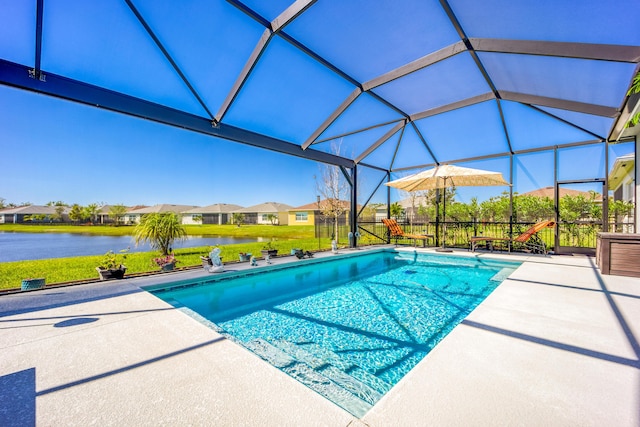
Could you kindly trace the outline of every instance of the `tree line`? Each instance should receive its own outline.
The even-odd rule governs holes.
[[[390,206],[390,213],[392,217],[412,222],[416,220],[423,222],[435,222],[437,211],[441,219],[443,215],[443,196],[446,197],[446,220],[456,222],[509,222],[512,215],[514,222],[532,223],[555,218],[555,204],[553,198],[528,195],[513,194],[513,212],[511,209],[509,192],[504,192],[499,196],[495,196],[481,202],[474,196],[468,204],[455,200],[456,190],[454,186],[439,194],[434,189],[422,192],[408,193],[408,201],[409,207],[405,208],[397,201]],[[602,219],[603,212],[601,196],[593,190],[585,194],[571,195],[565,195],[559,199],[559,212],[562,219],[567,222],[573,221]],[[630,202],[608,198],[608,219],[618,222],[633,212],[634,204]],[[385,205],[381,204],[373,204],[362,212],[365,217],[373,217],[377,209]]]

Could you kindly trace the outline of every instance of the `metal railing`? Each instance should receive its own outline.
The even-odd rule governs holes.
[[[508,222],[487,222],[479,221],[473,222],[445,221],[446,237],[445,244],[449,247],[468,248],[470,237],[475,236],[509,237],[515,238],[535,224],[534,222],[518,222],[512,224]],[[588,248],[596,248],[597,233],[602,231],[602,223],[595,221],[576,221],[574,222],[561,222],[559,227],[560,237],[560,246]],[[386,243],[388,239],[388,230],[385,225],[377,221],[370,220],[358,222],[361,237],[359,244],[373,244]],[[401,227],[406,233],[417,234],[431,234],[437,237],[436,241],[430,240],[429,244],[438,246],[442,244],[442,234],[443,224],[432,222],[418,222],[398,221]],[[553,249],[555,245],[555,227],[553,228],[546,228],[537,233],[538,237],[545,243],[548,249]],[[610,222],[608,231],[613,232],[633,233],[636,225],[628,222],[620,223]],[[346,238],[349,232],[349,227],[340,227],[340,236]],[[411,239],[399,239],[398,244],[414,244]]]

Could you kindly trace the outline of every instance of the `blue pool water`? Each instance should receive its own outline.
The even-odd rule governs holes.
[[[262,358],[352,413],[360,417],[421,360],[517,267],[518,263],[439,255],[382,251],[373,253],[296,264],[292,267],[265,272],[252,272],[233,279],[214,280],[191,285],[185,284],[153,291],[155,295],[207,324],[248,348]]]

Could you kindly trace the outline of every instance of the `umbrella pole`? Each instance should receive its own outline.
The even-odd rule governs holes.
[[[445,247],[446,234],[446,187],[447,189],[446,183],[447,177],[444,177],[443,194],[443,216],[442,227],[443,231],[442,240],[442,247],[435,250],[438,252],[452,252],[452,249],[449,249]]]

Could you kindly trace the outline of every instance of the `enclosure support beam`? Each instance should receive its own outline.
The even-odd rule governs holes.
[[[272,37],[272,33],[270,29],[266,29],[259,40],[236,80],[233,86],[215,116],[216,124],[221,122],[242,88],[245,84],[260,58],[266,49]]]
[[[396,133],[403,128],[406,124],[406,122],[402,121],[388,131],[380,138],[369,147],[354,160],[356,164],[360,162],[370,154],[376,149],[383,144]]]
[[[389,163],[388,169],[391,170],[395,161],[401,143],[406,129],[406,126],[404,126],[401,131],[399,135],[397,143],[395,147],[394,152],[391,159]]]
[[[503,130],[506,140],[508,148],[510,154],[513,155],[513,148],[510,139],[509,131],[507,126],[502,107],[501,102],[501,100],[497,100],[497,106],[499,113]]]
[[[36,27],[35,50],[34,79],[41,79],[41,64],[42,42],[43,11],[44,0],[37,0],[36,7]]]
[[[364,90],[368,91],[376,87],[380,86],[429,66],[453,56],[467,49],[464,43],[460,41],[430,54],[428,54],[416,60],[366,82],[362,85]]]
[[[370,130],[382,127],[399,122],[405,119],[395,119],[390,121],[380,123],[362,128],[357,129],[339,134],[330,136],[315,140],[312,145],[319,144],[325,142],[339,139],[343,138]]]
[[[567,110],[605,117],[614,118],[618,116],[619,112],[616,108],[580,102],[548,97],[505,91],[500,91],[499,95],[501,99],[527,104],[538,105]]]
[[[201,97],[169,53],[142,16],[130,0],[124,0],[127,4],[140,23],[159,49],[186,86],[201,106],[206,112],[209,117],[213,119],[213,115]]]
[[[391,202],[391,197],[390,190],[391,192],[391,187],[387,186],[386,191],[387,200],[386,201],[386,218],[391,218],[391,212],[390,208]],[[389,244],[391,240],[390,233],[391,232],[387,233],[387,238],[386,243]],[[387,182],[391,182],[391,177],[390,172],[387,172]]]
[[[603,232],[609,232],[609,221],[608,204],[609,196],[608,198],[609,185],[608,181],[609,169],[609,144],[606,140],[604,145],[605,157],[605,170],[603,186],[602,199]]]
[[[640,60],[640,46],[635,46],[583,43],[528,40],[487,39],[481,38],[470,38],[469,42],[475,51],[493,52],[514,54],[537,55],[594,60],[635,63]]]
[[[370,194],[368,198],[364,203],[361,208],[358,212],[357,216],[360,217],[360,216],[375,194],[378,190],[383,184],[387,176],[383,176],[380,181],[375,187]],[[375,213],[374,216],[375,218]]]
[[[513,207],[513,189],[514,167],[513,154],[510,154],[509,159],[510,162],[509,167],[509,175],[510,173],[509,180],[510,185],[509,188],[509,213],[510,211],[509,220],[509,237],[513,239],[513,229],[514,217],[513,212],[514,214]]]
[[[562,118],[543,109],[533,105],[526,104],[527,107],[540,113],[553,118],[553,119],[564,123],[569,126],[570,126],[583,132],[591,135],[599,140],[603,140],[606,139],[604,136],[596,134],[595,133],[576,124]]]
[[[353,238],[350,243],[350,247],[357,247],[357,243],[356,232],[358,231],[357,218],[358,220],[357,203],[357,198],[358,194],[357,189],[357,164],[351,168],[351,182],[352,180],[350,203],[350,210],[349,219],[350,231]]]
[[[427,110],[410,115],[410,120],[415,121],[420,120],[424,118],[433,116],[450,111],[451,111],[490,100],[496,99],[494,93],[488,92],[483,94],[475,96],[459,101]]]
[[[312,133],[302,145],[302,149],[307,149],[332,123],[355,101],[362,92],[361,88],[355,88],[349,95],[335,111]]]
[[[425,138],[423,136],[414,121],[410,122],[415,132],[433,159],[436,164],[439,165],[438,159],[436,157]]]
[[[302,1],[296,1],[291,5],[270,23],[242,4],[236,1],[227,1],[261,23],[266,28],[237,78],[232,88],[221,106],[215,116],[215,122],[220,123],[239,94],[272,39],[274,34],[278,34],[291,22],[315,3],[316,0]]]
[[[558,149],[556,146],[554,149],[554,199],[555,221],[554,249],[555,253],[559,253],[560,239],[560,226],[559,203],[559,196],[558,173]]]
[[[30,78],[31,68],[0,59],[0,84],[52,96],[58,98],[149,120],[203,134],[278,152],[341,167],[350,168],[354,166],[353,160],[311,149],[303,150],[299,145],[229,125],[213,126],[211,120],[131,96],[49,73],[46,74],[46,81]]]
[[[271,22],[271,27],[273,32],[276,33],[284,29],[284,27],[290,23],[303,13],[314,4],[318,0],[296,0],[284,11]]]

